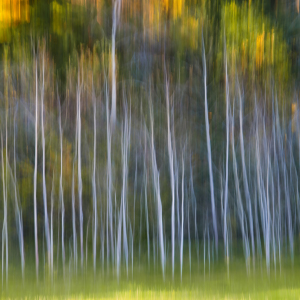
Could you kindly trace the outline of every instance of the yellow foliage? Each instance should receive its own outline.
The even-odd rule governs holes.
[[[172,13],[174,21],[175,20],[180,17],[181,17],[184,5],[184,0],[173,0]]]
[[[247,39],[243,41],[242,44],[242,59],[241,57],[242,63],[242,71],[244,72],[246,68],[247,64],[247,53],[248,43],[248,39]]]
[[[295,103],[292,103],[292,114],[294,117],[294,115],[297,110],[297,103],[293,102]]]
[[[199,20],[192,16],[189,16],[189,15],[182,18],[181,30],[181,34],[185,42],[188,47],[194,50],[198,48],[198,44],[199,24]]]
[[[265,37],[264,30],[262,34],[258,34],[256,40],[256,67],[259,68],[261,67],[264,59],[264,41]]]
[[[169,0],[161,0],[161,2],[162,10],[166,12],[167,14],[169,11]]]
[[[296,132],[295,131],[296,125],[296,121],[295,114],[297,111],[297,104],[298,103],[294,102],[293,101],[291,109],[292,111],[292,133]]]
[[[11,26],[15,25],[21,22],[29,22],[30,20],[30,13],[29,0],[0,0],[0,42],[4,42],[8,40],[9,39],[9,35],[8,30]]]
[[[148,1],[144,0],[142,14],[143,12],[143,26],[145,30],[145,32],[152,40],[156,38],[159,34],[160,32],[159,23],[161,18],[162,12],[161,14],[162,8],[162,7],[159,2],[154,0]]]
[[[14,23],[22,22],[25,21],[29,22],[29,0],[1,0],[0,5],[0,21],[3,27],[4,26],[10,26]]]
[[[250,1],[241,5],[237,5],[233,0],[231,3],[224,4],[222,18],[222,24],[225,29],[227,53],[233,67],[240,65],[243,73],[247,71],[251,78],[255,79],[258,74],[266,78],[267,74],[273,74],[279,82],[286,82],[288,77],[289,71],[288,48],[280,31],[272,25],[268,18],[262,15]],[[222,60],[223,58],[224,33],[222,30],[221,35],[220,51],[219,56]],[[257,70],[260,72],[256,74]]]
[[[82,5],[80,6],[86,5],[87,2],[91,2],[92,1],[80,0],[71,0],[71,4],[76,5]]]
[[[96,3],[97,17],[97,21],[100,25],[101,23],[101,12],[103,4],[103,1],[101,0],[97,0]]]
[[[63,32],[63,6],[58,3],[59,2],[53,1],[51,5],[52,17],[53,17],[52,22],[53,32],[59,35],[61,35]]]

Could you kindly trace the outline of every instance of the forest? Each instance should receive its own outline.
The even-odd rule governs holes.
[[[200,292],[192,287],[194,282],[204,282],[209,275],[204,298],[213,298],[212,289],[220,291],[219,300],[234,292],[232,299],[241,298],[238,286],[225,287],[216,280],[221,273],[228,285],[240,272],[254,284],[259,276],[276,280],[265,287],[271,294],[276,285],[281,286],[287,299],[298,296],[300,286],[296,282],[299,260],[300,190],[300,112],[299,103],[300,31],[299,0],[213,0],[0,0],[0,228],[2,297],[38,296],[43,285],[50,295],[59,291],[53,287],[62,285],[66,295],[80,295],[79,286],[88,293],[96,293],[97,280],[102,282],[108,300],[119,296],[112,293],[118,290],[124,299],[136,299],[126,292],[139,291],[134,285],[142,284],[142,298],[159,298],[148,294],[147,281],[152,288],[185,283],[192,295],[183,295],[183,288],[175,293],[177,298],[199,298]],[[289,283],[277,281],[277,272],[290,278]],[[23,290],[16,289],[17,277],[23,284]],[[242,282],[250,298],[252,287]],[[166,292],[160,299],[174,299]],[[88,288],[86,283],[94,281],[94,286]]]

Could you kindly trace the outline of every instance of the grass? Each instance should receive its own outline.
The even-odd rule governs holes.
[[[183,277],[181,282],[179,265],[175,266],[176,274],[174,280],[172,278],[170,264],[167,265],[165,281],[163,279],[159,265],[148,267],[147,263],[134,265],[133,276],[130,267],[128,277],[124,268],[118,282],[112,271],[102,270],[101,266],[94,276],[93,268],[89,265],[88,269],[82,273],[78,267],[77,275],[67,266],[64,280],[62,270],[55,271],[53,282],[47,272],[40,270],[39,284],[36,281],[34,264],[27,265],[25,278],[23,283],[19,266],[10,266],[8,284],[4,283],[0,295],[0,299],[120,299],[219,299],[300,299],[300,257],[295,259],[293,265],[289,259],[282,261],[281,273],[278,264],[276,270],[273,265],[268,275],[265,263],[256,261],[254,270],[251,263],[251,273],[247,275],[244,259],[235,257],[230,263],[229,276],[224,262],[219,257],[219,262],[212,264],[209,273],[207,261],[205,274],[203,262],[198,263],[197,259],[193,259],[191,273],[189,268],[188,257],[185,258],[183,272]]]

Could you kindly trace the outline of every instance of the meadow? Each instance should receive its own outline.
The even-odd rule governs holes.
[[[52,279],[48,269],[41,270],[38,283],[36,279],[34,264],[27,266],[24,279],[23,280],[18,266],[10,268],[9,282],[3,284],[0,296],[4,299],[295,299],[300,298],[299,267],[299,258],[295,258],[294,263],[288,258],[282,260],[281,265],[272,266],[268,272],[264,259],[251,262],[251,270],[248,274],[241,252],[231,260],[228,268],[222,256],[210,264],[206,261],[204,270],[204,262],[203,257],[198,261],[197,257],[192,257],[191,269],[189,265],[189,256],[185,254],[184,261],[183,276],[181,281],[179,270],[181,266],[175,265],[175,277],[172,278],[171,264],[167,264],[166,273],[164,279],[159,265],[152,264],[148,266],[145,256],[140,263],[135,263],[127,274],[126,269],[123,265],[119,280],[116,276],[116,272],[109,269],[99,267],[99,271],[94,274],[92,263],[82,272],[76,272],[70,267],[63,276],[62,269],[55,270]]]

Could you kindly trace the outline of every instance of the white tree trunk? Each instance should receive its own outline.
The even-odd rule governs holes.
[[[37,201],[36,197],[37,185],[37,158],[38,152],[37,154],[38,136],[38,80],[37,63],[37,59],[35,62],[36,64],[35,69],[36,89],[35,94],[36,92],[36,103],[35,108],[36,112],[35,117],[35,156],[34,177],[34,228],[35,246],[35,250],[36,270],[36,276],[38,282],[38,272],[39,262],[38,245],[38,241],[37,220]]]
[[[215,205],[214,188],[213,173],[212,168],[211,147],[210,139],[209,126],[208,110],[207,95],[206,70],[206,63],[205,52],[204,41],[202,38],[203,48],[203,71],[204,81],[205,113],[206,134],[207,142],[207,150],[208,156],[209,174],[210,181],[211,201],[213,223],[213,226],[215,238],[215,245],[217,251],[218,245],[218,234],[217,227],[216,212]]]

